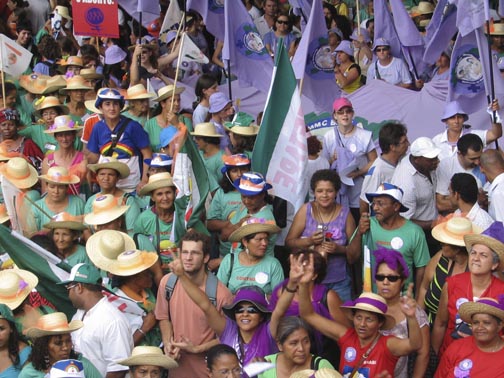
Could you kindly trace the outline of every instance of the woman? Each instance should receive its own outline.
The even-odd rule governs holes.
[[[107,42],[107,47],[105,51],[105,55],[103,73],[106,78],[104,84],[111,89],[120,89],[125,87],[125,80],[128,76],[127,73],[129,69],[129,65],[128,54],[120,47],[111,41]]]
[[[159,70],[157,46],[149,43],[144,43],[129,47],[134,49],[132,60],[133,64],[130,65],[130,85],[134,86],[138,84],[142,84],[142,86],[146,86],[149,79],[151,84],[151,85],[156,91],[165,86],[170,84],[170,80]]]
[[[124,360],[118,362],[119,364],[130,367],[129,373],[132,378],[143,378],[148,377],[152,378],[165,376],[166,370],[178,367],[177,362],[171,358],[163,354],[162,350],[158,347],[152,346],[138,346],[133,349],[130,357]]]
[[[273,59],[278,48],[277,49],[278,38],[283,38],[283,43],[286,51],[290,51],[295,41],[296,37],[292,32],[292,23],[288,14],[280,13],[275,18],[272,30],[265,34],[264,38],[264,42],[266,49]]]
[[[230,251],[232,243],[222,240],[220,233],[227,224],[231,216],[240,208],[241,203],[241,196],[237,189],[234,187],[233,182],[239,179],[243,173],[250,171],[251,161],[245,154],[238,154],[236,155],[227,155],[223,156],[224,167],[221,168],[222,177],[219,183],[220,188],[215,193],[207,213],[207,227],[209,231],[217,233],[219,240],[219,257],[210,260],[208,266],[211,271],[217,270],[222,260]]]
[[[53,364],[60,360],[73,359],[81,361],[86,371],[86,377],[95,378],[100,377],[100,374],[92,363],[80,354],[74,351],[72,342],[71,333],[83,327],[83,323],[79,320],[73,320],[69,323],[64,313],[60,312],[54,312],[54,313],[43,315],[39,318],[34,326],[26,330],[26,334],[32,341],[32,349],[29,361],[23,368],[19,376],[22,378],[44,378]]]
[[[371,50],[370,45],[371,39],[369,33],[366,29],[361,27],[360,29],[355,28],[350,37],[354,48],[354,55],[355,61],[361,69],[361,74],[365,76],[367,72],[369,66],[371,65],[373,57],[373,53]]]
[[[224,122],[224,125],[229,133],[229,137],[231,142],[231,151],[235,154],[246,154],[250,159],[257,135],[259,131],[259,127],[254,122],[254,118],[249,114],[242,112],[236,113],[231,122]]]
[[[127,117],[140,123],[144,127],[146,122],[149,118],[149,99],[156,96],[154,94],[147,92],[143,84],[138,84],[129,87],[126,94],[125,98],[128,102],[128,110],[122,113]]]
[[[172,84],[161,88],[158,92],[158,97],[153,100],[159,103],[158,109],[160,109],[160,113],[145,123],[145,130],[148,134],[151,147],[153,152],[160,152],[161,147],[165,147],[160,145],[160,134],[163,129],[171,125],[179,128],[179,123],[183,123],[187,127],[189,131],[192,131],[192,124],[190,120],[184,116],[178,114],[181,109],[181,103],[180,94],[186,89],[182,87],[174,87]],[[172,105],[172,97],[173,99],[173,108]]]
[[[354,52],[353,46],[351,42],[346,40],[341,42],[335,50],[336,52],[336,60],[337,62],[335,66],[334,71],[336,82],[343,92],[350,94],[362,86],[361,79],[361,70],[359,65],[355,63]]]
[[[198,79],[196,83],[195,88],[196,101],[193,105],[197,104],[194,109],[192,118],[193,124],[197,124],[207,122],[209,119],[208,110],[209,112],[209,99],[210,95],[218,91],[218,82],[215,77],[209,74],[202,74]]]
[[[223,376],[227,377],[231,374],[233,378],[242,378],[242,368],[236,352],[232,347],[225,344],[219,344],[210,348],[206,353],[206,360],[209,378],[222,378]]]
[[[0,304],[0,377],[3,378],[17,378],[31,351],[31,347],[26,344],[21,338],[16,327],[14,317],[11,310],[4,304]]]
[[[340,362],[339,371],[344,375],[354,376],[356,372],[364,376],[373,377],[384,370],[393,371],[400,356],[407,355],[419,349],[422,344],[421,332],[415,315],[417,306],[412,296],[413,284],[408,289],[407,296],[402,298],[400,306],[402,312],[407,318],[407,324],[411,336],[407,339],[402,339],[392,336],[382,336],[379,330],[392,328],[395,324],[394,318],[387,314],[387,305],[381,296],[371,293],[363,293],[354,301],[348,301],[341,307],[353,323],[353,328],[325,318],[314,311],[310,301],[308,287],[309,283],[315,276],[313,261],[311,256],[309,263],[300,267],[304,270],[299,287],[301,317],[318,330],[337,341],[344,356]]]
[[[401,293],[404,287],[405,280],[409,275],[409,270],[405,261],[400,252],[393,250],[384,248],[380,248],[373,252],[375,259],[375,265],[374,278],[377,288],[378,294],[383,297],[386,301],[388,308],[387,314],[393,317],[395,321],[395,326],[388,330],[380,331],[385,336],[392,335],[402,339],[407,339],[409,336],[409,330],[406,316],[401,309]],[[394,377],[399,378],[405,378],[409,377],[418,378],[424,378],[429,361],[430,337],[430,331],[426,313],[417,305],[415,316],[420,327],[422,342],[422,346],[418,351],[414,363],[409,364],[413,367],[409,374],[408,356],[401,357],[397,363],[394,373]]]
[[[75,186],[79,181],[78,176],[70,174],[66,168],[62,167],[50,167],[46,174],[38,176],[40,180],[46,182],[47,195],[34,203],[32,210],[37,229],[42,230],[44,224],[48,223],[54,215],[62,212],[66,212],[76,216],[81,216],[84,211],[84,202],[77,194]],[[70,189],[75,194],[69,195],[68,193]]]
[[[53,240],[57,250],[56,255],[61,259],[72,267],[78,263],[90,263],[85,247],[79,244],[80,234],[87,227],[82,224],[82,220],[67,213],[63,212],[54,216],[49,223],[44,224],[43,228],[51,230],[50,231],[48,236]]]
[[[92,87],[86,84],[86,80],[80,75],[76,75],[67,79],[67,86],[59,91],[60,93],[67,96],[66,104],[69,110],[69,115],[73,121],[79,124],[82,124],[88,116],[88,112],[84,104],[86,93],[92,89]]]
[[[462,303],[472,301],[476,298],[487,297],[495,297],[504,292],[504,282],[493,275],[494,271],[504,271],[504,241],[502,237],[504,230],[502,222],[494,222],[489,228],[480,234],[464,235],[464,242],[469,253],[468,264],[469,271],[447,278],[442,290],[438,311],[434,324],[432,335],[432,345],[435,352],[442,356],[447,347],[456,339],[466,337],[471,334],[470,327],[460,319],[459,309]]]
[[[56,67],[56,61],[61,59],[62,54],[61,49],[59,45],[54,38],[50,35],[45,35],[41,37],[40,41],[37,46],[38,51],[41,56],[41,61],[36,64],[33,69],[34,73],[46,75],[53,76],[57,74]]]
[[[313,248],[327,259],[327,275],[323,282],[327,287],[336,291],[341,299],[345,301],[351,299],[351,281],[347,271],[347,263],[352,264],[358,260],[360,253],[361,236],[359,232],[350,240],[356,228],[355,223],[349,209],[335,202],[341,184],[338,174],[332,170],[319,170],[312,177],[310,185],[314,193],[315,200],[303,205],[295,216],[292,225],[286,238],[286,245],[291,248],[302,249]]]
[[[482,377],[491,376],[503,371],[504,367],[504,342],[501,336],[504,319],[504,302],[501,294],[498,299],[483,297],[473,302],[466,302],[461,305],[459,311],[462,320],[472,326],[473,336],[456,341],[446,350],[436,371],[435,378],[475,377]]]
[[[83,61],[81,57],[77,56],[69,56],[65,59],[63,59],[59,62],[60,70],[65,77],[68,78],[78,75],[80,75],[80,72],[83,67]]]
[[[259,287],[268,295],[271,295],[273,288],[277,286],[284,278],[282,268],[278,260],[274,257],[266,255],[266,251],[269,241],[269,235],[280,232],[280,228],[273,221],[257,218],[249,218],[242,223],[241,227],[232,233],[228,240],[232,242],[240,242],[244,249],[236,253],[231,253],[225,256],[220,265],[217,276],[222,283],[227,286],[233,294],[240,288],[252,284]]]
[[[275,368],[268,370],[258,376],[261,378],[288,378],[296,372],[307,369],[318,370],[322,368],[334,369],[330,362],[320,357],[314,355],[310,353],[311,341],[311,330],[307,323],[300,318],[293,316],[289,316],[281,319],[279,322],[276,335],[276,339],[279,352],[275,354],[263,357],[265,360],[275,364]]]
[[[44,133],[53,135],[57,142],[58,149],[46,155],[42,163],[41,173],[46,175],[50,167],[64,167],[69,172],[77,176],[79,180],[71,190],[75,189],[75,193],[80,193],[81,185],[85,179],[87,170],[87,160],[83,153],[75,149],[76,140],[78,139],[77,134],[82,128],[68,115],[62,115],[54,118],[54,122]],[[42,192],[46,191],[45,185],[42,185]]]
[[[433,71],[431,81],[448,80],[450,79],[450,63],[452,51],[451,47],[447,49],[441,53],[435,64],[435,67]]]
[[[473,225],[467,218],[461,217],[454,217],[439,224],[432,229],[432,236],[441,243],[441,250],[433,256],[426,267],[423,279],[420,287],[418,301],[420,307],[424,308],[428,314],[430,324],[433,325],[436,315],[438,311],[441,292],[447,278],[467,271],[468,267],[468,253],[465,247],[464,238],[465,234],[476,234],[481,233],[481,229]]]

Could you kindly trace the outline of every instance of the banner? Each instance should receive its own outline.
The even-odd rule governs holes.
[[[1,53],[1,61],[0,68],[3,72],[8,74],[17,79],[28,67],[32,58],[32,54],[27,50],[17,43],[6,36],[0,33]]]
[[[224,0],[187,0],[187,9],[191,9],[197,11],[202,17],[205,22],[206,27],[208,31],[214,35],[218,40],[223,41],[224,39]]]
[[[182,51],[179,53],[181,57],[181,62],[194,62],[202,64],[206,64],[210,62],[207,56],[203,54],[203,53],[196,45],[184,31],[183,36]]]
[[[425,44],[426,45],[423,60],[429,64],[434,64],[442,53],[449,45],[452,38],[457,31],[456,22],[456,17],[457,11],[454,5],[449,4],[448,0],[440,0],[436,6],[431,21],[426,29]]]
[[[117,0],[119,5],[124,9],[124,11],[134,18],[135,20],[139,21],[140,17],[140,13],[142,13],[142,25],[147,28],[153,23],[160,17],[160,6],[158,1],[152,0]]]
[[[111,0],[108,2],[103,2],[103,4],[97,4],[85,3],[81,1],[73,1],[72,6],[74,16],[73,21],[75,35],[88,36],[93,36],[115,38],[119,38],[118,13],[118,2]]]

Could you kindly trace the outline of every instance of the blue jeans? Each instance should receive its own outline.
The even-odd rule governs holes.
[[[339,282],[333,283],[329,283],[325,284],[326,287],[333,290],[337,292],[342,302],[346,302],[347,301],[352,300],[351,285],[351,281],[349,276],[347,275],[346,279]]]

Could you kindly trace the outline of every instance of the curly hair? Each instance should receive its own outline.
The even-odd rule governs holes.
[[[310,183],[310,188],[314,191],[316,186],[319,181],[330,181],[333,185],[335,190],[338,191],[341,189],[341,180],[337,172],[333,170],[329,169],[324,169],[316,171],[312,176]]]
[[[60,46],[54,39],[51,35],[44,35],[37,46],[37,48],[42,57],[51,60],[57,60],[61,58],[62,54]]]
[[[31,354],[29,360],[31,361],[34,368],[39,371],[45,371],[51,367],[49,356],[49,343],[53,337],[62,339],[63,334],[59,335],[50,335],[44,336],[34,339],[32,346]],[[73,345],[68,358],[73,359],[78,359],[78,354],[74,351]]]

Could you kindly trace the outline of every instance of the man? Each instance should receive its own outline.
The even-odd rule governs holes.
[[[74,266],[71,271],[69,279],[60,283],[65,286],[68,291],[69,298],[77,311],[72,319],[83,321],[85,326],[71,334],[75,350],[91,361],[104,378],[124,378],[127,372],[127,368],[116,363],[118,361],[127,358],[131,353],[133,346],[133,340],[128,321],[121,312],[108,302],[107,298],[103,296],[101,283],[102,279],[99,272],[93,265],[82,263]]]
[[[158,291],[155,312],[156,317],[159,321],[165,353],[178,361],[179,367],[170,371],[170,378],[207,378],[208,374],[205,363],[205,351],[218,342],[213,331],[208,324],[202,310],[189,297],[180,283],[175,282],[174,286],[171,290],[171,296],[167,300],[168,285],[171,273],[164,276],[160,283]],[[207,280],[213,279],[206,270],[206,265],[210,257],[210,240],[207,236],[195,231],[189,231],[182,238],[179,252],[185,273],[190,280],[202,290],[210,294],[207,288]],[[220,282],[216,279],[217,285],[215,299],[215,304],[219,312],[224,305],[231,303],[232,296],[229,290]]]
[[[425,236],[421,228],[409,220],[401,216],[399,212],[408,210],[403,204],[403,191],[398,187],[388,183],[382,183],[375,192],[365,194],[375,214],[370,217],[368,213],[363,213],[359,222],[359,232],[363,234],[362,239],[363,249],[368,248],[371,252],[371,266],[374,267],[374,257],[372,252],[380,247],[397,250],[402,254],[411,272],[405,283],[405,288],[411,282],[415,282],[415,289],[417,294],[424,275],[425,267],[430,259],[428,248]],[[376,286],[373,282],[373,291],[376,292]],[[413,281],[413,272],[415,272],[415,278]]]
[[[466,173],[455,173],[450,180],[449,192],[450,192],[449,198],[455,210],[455,215],[462,215],[471,220],[473,224],[479,227],[483,230],[486,230],[494,221],[488,213],[480,207],[477,201],[479,190],[476,180],[473,175]]]
[[[274,25],[276,16],[278,11],[278,0],[266,0],[263,5],[264,15],[255,19],[254,22],[256,26],[261,37],[262,38],[271,30]]]
[[[483,149],[483,143],[480,137],[475,134],[465,134],[457,141],[457,153],[441,161],[436,172],[437,177],[436,198],[436,205],[439,212],[451,212],[456,209],[450,199],[449,187],[452,176],[457,173],[465,172],[474,176],[480,189],[486,180],[479,167],[480,159]]]
[[[489,204],[488,211],[490,216],[496,221],[504,222],[504,159],[500,151],[494,150],[486,150],[481,156],[480,163],[481,171],[485,176],[490,184],[487,191],[488,193],[488,200]]]
[[[30,68],[33,68],[36,60],[41,57],[32,37],[33,33],[32,22],[28,19],[19,19],[16,25],[16,43],[29,51],[33,54],[30,64]]]
[[[366,197],[366,193],[375,191],[382,182],[391,182],[395,169],[400,159],[405,155],[410,144],[407,135],[407,130],[405,126],[399,123],[395,123],[391,122],[386,124],[380,129],[379,136],[379,143],[382,153],[374,162],[364,177],[360,198],[360,213],[369,212],[369,204]]]
[[[411,89],[412,85],[412,81],[410,73],[406,64],[404,61],[391,55],[390,43],[384,38],[377,38],[374,44],[373,50],[376,54],[377,60],[369,66],[367,73],[367,80],[375,79],[384,80],[385,82],[405,88]]]

